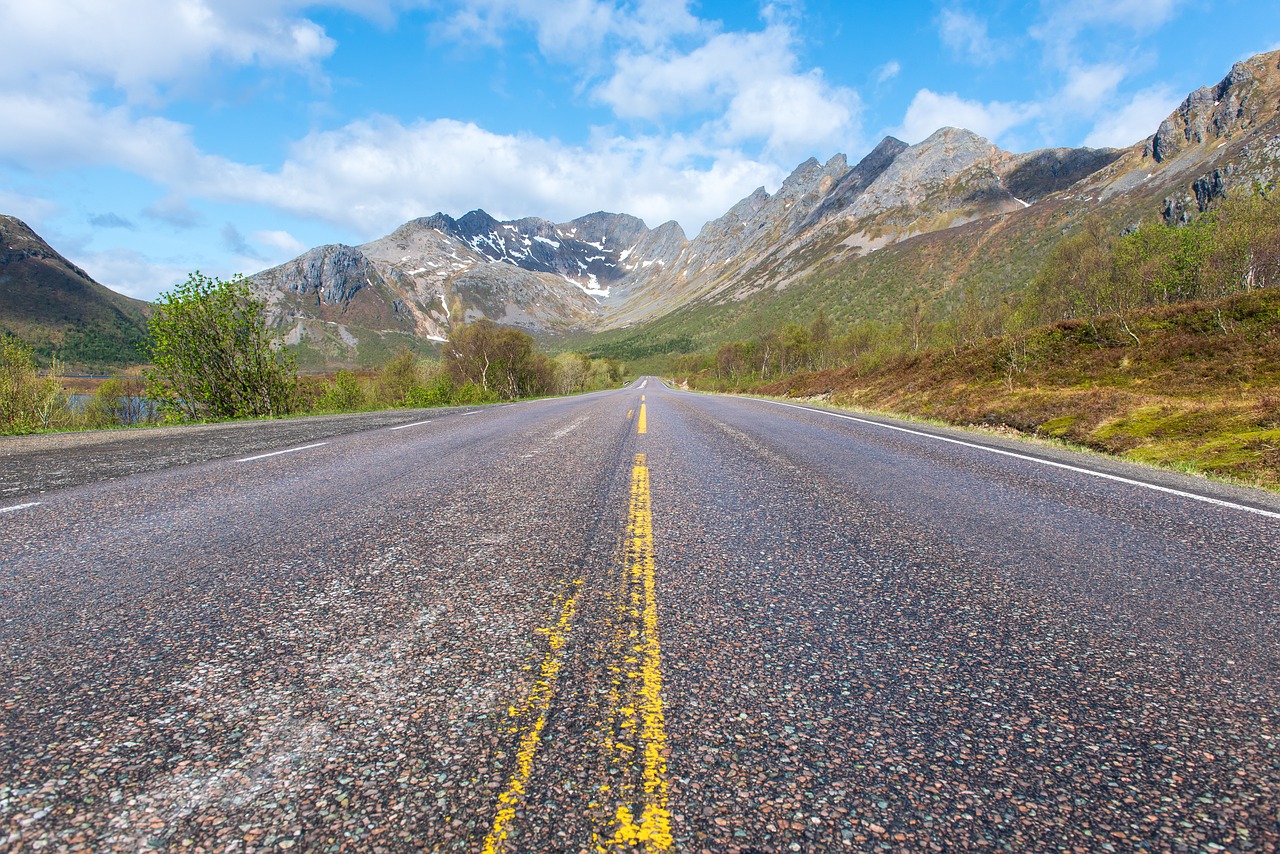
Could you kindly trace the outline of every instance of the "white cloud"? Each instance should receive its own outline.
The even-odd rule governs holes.
[[[45,220],[58,214],[63,210],[60,205],[52,201],[18,192],[0,188],[0,213],[16,217],[38,232],[43,226]]]
[[[84,270],[96,281],[116,291],[137,299],[152,300],[162,291],[166,291],[186,280],[191,268],[152,259],[137,251],[117,248],[99,251],[66,251],[67,257]]]
[[[1056,0],[1045,5],[1048,10],[1042,21],[1030,29],[1030,35],[1045,44],[1048,61],[1064,70],[1078,63],[1082,43],[1092,49],[1118,42],[1117,32],[1144,34],[1154,31],[1174,17],[1187,0]]]
[[[987,22],[972,14],[954,9],[944,9],[938,17],[939,34],[944,44],[958,55],[972,62],[980,64],[990,64],[1006,56],[1006,48],[992,40],[989,34]]]
[[[1157,86],[1140,91],[1124,106],[1112,111],[1096,124],[1083,142],[1087,147],[1127,147],[1144,139],[1157,131],[1161,122],[1175,109],[1185,96],[1166,86]]]
[[[1113,100],[1117,88],[1127,76],[1128,71],[1125,67],[1114,64],[1101,64],[1089,66],[1077,66],[1068,70],[1066,80],[1054,100],[1059,110],[1075,115],[1093,115]]]
[[[255,244],[270,248],[272,257],[287,260],[300,254],[309,248],[287,231],[279,230],[260,230],[252,233],[250,239]]]
[[[501,218],[537,214],[564,221],[596,208],[630,212],[653,224],[674,216],[689,228],[721,213],[757,185],[781,179],[777,168],[728,149],[709,149],[684,137],[627,139],[600,135],[585,146],[569,146],[536,137],[496,134],[469,123],[441,120],[404,125],[388,117],[354,123],[335,131],[312,134],[295,146],[280,171],[268,175],[252,171],[210,176],[201,191],[222,194],[226,200],[257,203],[341,224],[369,236],[379,235],[410,218],[441,210],[457,215],[478,206]],[[710,163],[696,168],[689,164],[702,157]]]
[[[544,0],[469,0],[449,15],[438,32],[450,41],[472,39],[484,44],[502,45],[505,31],[518,26],[532,30],[543,55],[589,65],[597,59],[597,53],[608,39],[615,37],[650,48],[666,43],[679,36],[704,30],[707,25],[689,12],[689,0],[641,0],[628,6],[597,0],[561,0],[549,3]]]
[[[137,101],[154,101],[163,85],[195,78],[215,62],[310,67],[331,54],[336,45],[317,24],[297,15],[294,7],[306,5],[300,0],[263,0],[254,3],[229,0],[115,0],[111,3],[88,3],[71,0],[0,0],[0,17],[9,33],[22,33],[22,38],[7,39],[4,51],[0,53],[0,82],[40,85],[52,79],[72,77],[87,85],[115,87]]]
[[[721,144],[731,145],[762,140],[769,152],[781,158],[848,145],[856,134],[861,102],[854,90],[829,84],[819,70],[801,71],[792,30],[776,24],[756,33],[719,33],[691,50],[623,54],[618,58],[613,76],[594,90],[595,97],[620,117],[659,121],[667,117],[704,116],[703,130]]]
[[[852,90],[829,87],[818,72],[805,75],[787,75],[755,82],[739,91],[729,104],[722,123],[722,140],[729,145],[752,139],[764,139],[767,152],[800,154],[815,151],[828,152],[848,145],[855,130],[860,101]]]
[[[1040,111],[1037,106],[997,102],[984,103],[965,99],[955,94],[940,94],[927,89],[920,89],[908,107],[902,125],[893,133],[904,141],[913,144],[921,141],[942,127],[960,127],[974,132],[994,142],[1008,130],[1036,118]]]
[[[901,73],[902,67],[900,63],[895,59],[879,67],[876,71],[876,80],[877,84],[883,84],[895,78]]]

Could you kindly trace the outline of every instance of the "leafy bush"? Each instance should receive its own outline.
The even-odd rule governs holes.
[[[265,304],[255,299],[240,275],[228,282],[196,272],[172,291],[162,295],[148,324],[152,339],[150,354],[154,366],[147,374],[148,394],[159,402],[167,417],[190,421],[208,419],[286,415],[295,407],[299,379],[293,357],[276,344],[265,324]]]
[[[356,376],[348,370],[339,370],[332,380],[325,388],[318,402],[319,409],[341,412],[354,412],[365,408],[367,399],[366,393]]]
[[[141,371],[133,370],[122,376],[108,379],[99,386],[85,403],[80,415],[80,426],[90,429],[97,429],[121,426],[134,426],[149,423],[156,419],[157,414],[154,402],[146,397],[145,384]]]
[[[66,411],[65,400],[56,376],[56,369],[43,378],[38,372],[34,355],[30,348],[19,340],[10,336],[0,337],[0,434],[28,433],[51,427],[58,415]]]

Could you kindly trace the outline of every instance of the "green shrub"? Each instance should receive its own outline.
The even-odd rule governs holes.
[[[49,376],[39,376],[34,355],[28,346],[16,338],[5,336],[0,339],[0,434],[22,434],[50,428],[60,415],[66,415],[66,400],[56,376],[56,362]]]
[[[322,394],[319,400],[319,407],[324,410],[343,412],[352,412],[364,409],[367,403],[366,394],[358,379],[350,370],[339,370]]]
[[[265,321],[266,305],[253,297],[241,275],[227,282],[195,272],[181,285],[160,296],[148,325],[152,338],[150,354],[154,366],[148,373],[148,395],[159,402],[167,417],[189,421],[205,419],[275,416],[287,414],[296,406],[298,379],[294,358],[274,341]]]

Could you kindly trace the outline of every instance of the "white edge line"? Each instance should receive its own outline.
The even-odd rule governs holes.
[[[461,417],[471,416],[472,415],[479,414],[484,410],[474,410],[469,412],[463,413]]]
[[[0,508],[0,514],[19,511],[25,509],[40,506],[43,502],[31,502],[8,507]]]
[[[776,401],[753,398],[762,402],[852,421],[863,424],[897,431],[1044,465],[1117,482],[1140,487],[1226,508],[1243,511],[1275,519],[1280,519],[1280,513],[1261,509],[1124,477],[979,444],[835,412]]]
[[[315,444],[268,453],[237,460],[237,462],[243,463],[301,451],[318,447],[329,444],[328,442],[320,442]]]
[[[401,425],[390,428],[391,431],[406,429],[431,423],[431,420],[425,420],[423,421],[417,422],[409,424]]]

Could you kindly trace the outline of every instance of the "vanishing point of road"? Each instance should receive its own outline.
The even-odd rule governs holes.
[[[272,442],[234,446],[268,428],[125,435],[111,445],[46,453],[0,442],[7,491],[0,501],[0,849],[12,851],[281,851],[1276,851],[1280,837],[1280,502],[1276,496],[1012,441],[789,404],[679,393],[651,379],[617,391],[483,409],[388,414],[319,436],[299,420]]]

